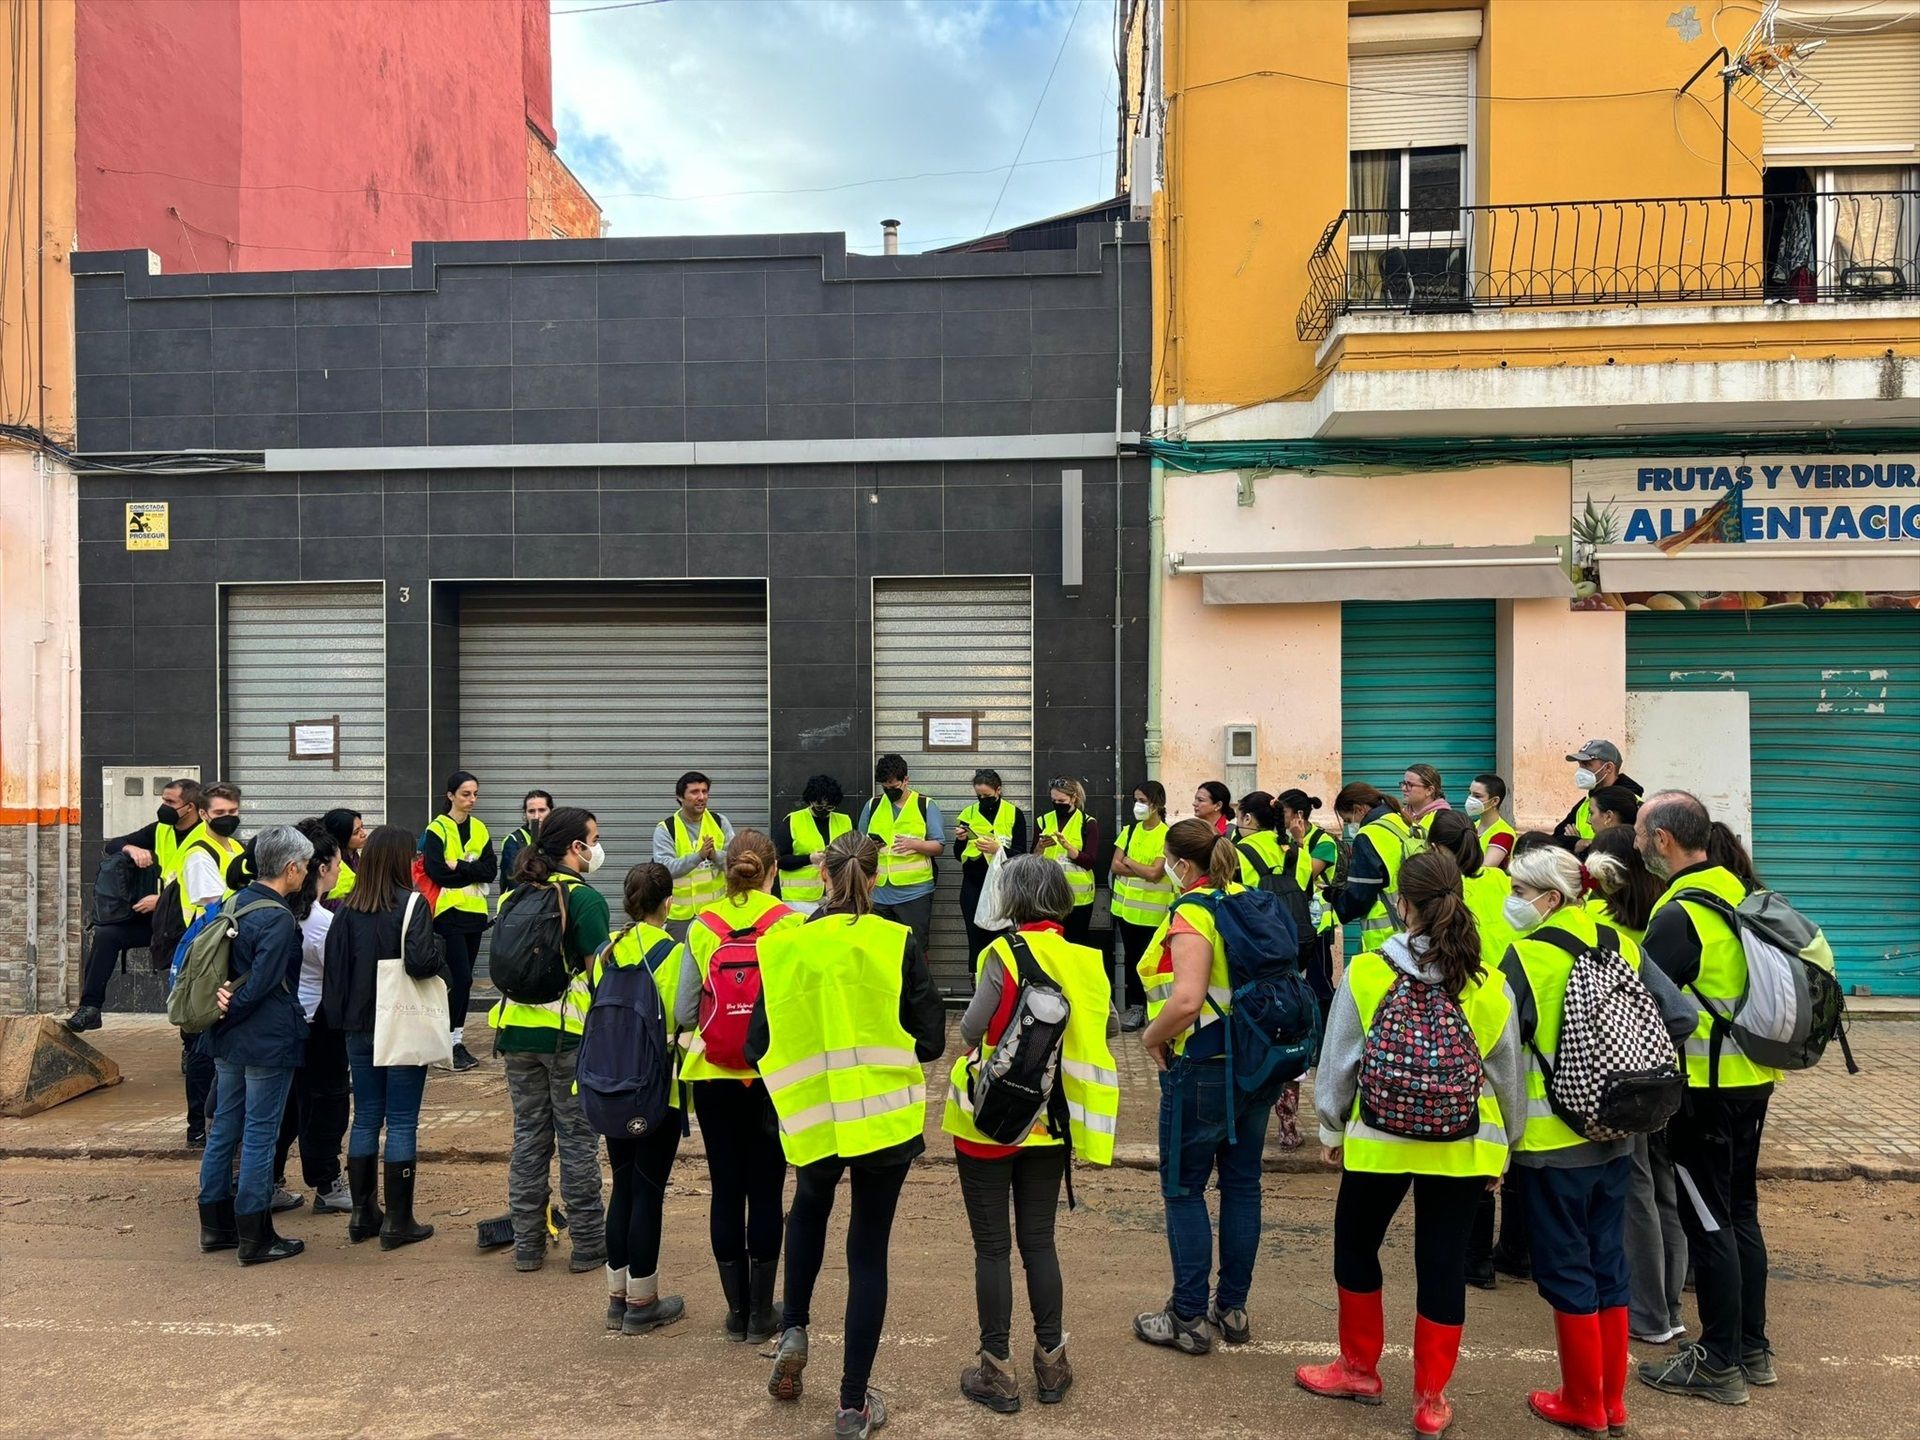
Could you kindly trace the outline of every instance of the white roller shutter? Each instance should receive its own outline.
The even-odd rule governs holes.
[[[1004,798],[1027,812],[1031,838],[1033,793],[1033,633],[1031,581],[1020,579],[876,579],[873,592],[874,752],[898,752],[906,758],[915,788],[937,802],[950,828],[973,796],[971,777],[977,768],[995,768],[1002,777]],[[972,977],[959,910],[960,864],[949,854],[939,860],[930,963],[937,985],[970,994]],[[927,751],[922,748],[922,712],[980,711],[978,752]]]
[[[650,859],[654,825],[675,809],[674,781],[687,770],[700,770],[713,780],[713,808],[737,827],[766,828],[769,808],[768,649],[764,592],[761,587],[667,585],[643,588],[525,586],[463,594],[460,611],[459,766],[479,776],[481,817],[498,842],[520,824],[520,798],[532,788],[549,790],[558,804],[594,811],[607,860],[592,882],[609,898],[617,925],[624,876],[633,865]]]
[[[225,776],[242,786],[245,829],[293,822],[340,806],[360,811],[369,827],[384,822],[386,794],[385,639],[382,587],[378,584],[286,584],[230,587],[225,591],[224,736]],[[290,758],[290,725],[339,720],[339,760]]]
[[[1803,107],[1784,105],[1762,91],[1742,87],[1738,92],[1764,114],[1764,143],[1769,162],[1776,167],[1833,161],[1898,165],[1920,156],[1920,32],[1899,31],[1867,36],[1829,39],[1803,62],[1804,89],[1821,112],[1833,121],[1831,129]]]
[[[1366,151],[1468,144],[1471,127],[1471,50],[1462,49],[1424,53],[1351,56],[1349,79],[1349,151]]]

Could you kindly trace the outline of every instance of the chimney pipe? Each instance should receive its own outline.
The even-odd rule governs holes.
[[[883,254],[890,256],[897,255],[899,251],[899,229],[901,222],[896,219],[883,219],[882,223],[883,239]]]

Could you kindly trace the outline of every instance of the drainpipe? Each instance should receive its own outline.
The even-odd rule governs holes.
[[[1163,659],[1162,637],[1163,615],[1163,592],[1166,575],[1164,519],[1165,507],[1165,469],[1160,459],[1154,456],[1150,465],[1149,509],[1147,701],[1145,751],[1148,775],[1157,780],[1161,775],[1162,727],[1162,708],[1161,699]]]
[[[1125,817],[1123,758],[1124,728],[1123,643],[1124,633],[1123,610],[1124,536],[1122,494],[1122,459],[1118,444],[1124,428],[1124,266],[1123,221],[1116,219],[1113,233],[1116,268],[1116,334],[1117,340],[1114,427],[1115,440],[1114,469],[1114,593],[1113,622],[1114,750],[1114,835],[1118,834]]]
[[[72,823],[69,817],[75,808],[65,802],[77,796],[77,776],[73,762],[76,732],[73,721],[73,701],[77,688],[77,656],[74,650],[74,626],[62,612],[61,710],[60,819],[58,828],[60,847],[58,864],[60,1004],[63,1008],[70,998],[67,990],[72,972],[70,949],[74,878],[70,858]],[[78,554],[77,481],[69,467],[60,467],[62,510],[66,519],[68,562],[61,591],[64,596],[77,591]]]

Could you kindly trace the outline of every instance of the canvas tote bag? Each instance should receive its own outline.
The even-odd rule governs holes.
[[[380,1066],[450,1065],[452,1058],[447,985],[443,977],[417,978],[408,974],[402,957],[382,958],[377,965],[374,1040],[374,1064]],[[409,897],[400,930],[400,949],[404,955],[405,940],[419,896],[417,892]]]

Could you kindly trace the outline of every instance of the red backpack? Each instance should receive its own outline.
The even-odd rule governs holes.
[[[745,929],[731,929],[715,911],[703,911],[697,919],[720,938],[721,943],[710,959],[701,985],[698,1026],[708,1062],[726,1070],[753,1071],[754,1067],[744,1054],[750,1018],[763,990],[757,954],[757,941],[778,921],[797,912],[783,904],[776,904]]]

